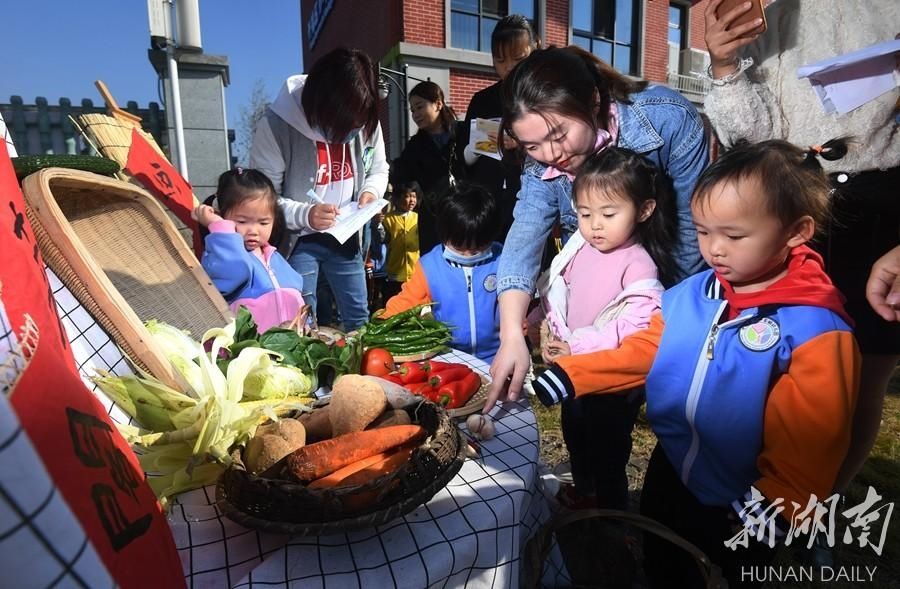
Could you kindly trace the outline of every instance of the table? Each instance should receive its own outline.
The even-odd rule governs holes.
[[[213,487],[182,495],[168,517],[190,586],[198,587],[237,587],[248,588],[282,586],[351,588],[356,587],[517,587],[519,583],[520,552],[525,541],[550,515],[549,505],[539,486],[538,468],[539,444],[535,417],[526,400],[497,407],[493,412],[497,433],[494,439],[482,443],[482,457],[466,461],[457,476],[428,502],[406,516],[376,527],[327,536],[291,538],[249,530],[221,517],[213,506]],[[437,358],[444,361],[465,363],[486,375],[488,366],[470,355],[455,351]]]
[[[221,516],[214,506],[214,486],[182,494],[173,503],[168,518],[182,562],[187,586],[196,588],[327,587],[342,588],[515,587],[519,585],[520,552],[526,540],[550,517],[550,505],[540,483],[538,434],[535,417],[525,398],[518,402],[499,405],[493,411],[497,433],[494,439],[482,443],[482,457],[466,461],[457,476],[427,503],[405,516],[377,527],[319,537],[293,537],[250,530]],[[52,289],[79,368],[90,388],[96,388],[87,378],[98,367],[122,376],[130,371],[120,351],[51,272]],[[545,586],[567,578],[557,550],[545,565]],[[437,359],[464,363],[487,375],[487,364],[469,355],[455,350]],[[129,422],[128,416],[95,389],[114,421]]]

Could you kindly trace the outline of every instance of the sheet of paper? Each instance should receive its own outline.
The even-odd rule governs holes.
[[[360,208],[357,202],[353,202],[341,207],[334,226],[321,232],[327,233],[332,235],[342,244],[353,235],[357,233],[361,228],[389,203],[386,199],[381,198],[371,202]]]
[[[847,113],[872,100],[900,85],[900,75],[896,72],[897,64],[895,53],[900,51],[900,39],[880,43],[852,52],[824,60],[798,68],[798,77],[809,79],[826,113]]]
[[[500,127],[500,119],[492,119],[474,118],[470,124],[470,144],[475,154],[484,155],[499,160],[503,159],[496,141],[491,139],[489,133],[496,137],[499,135]]]

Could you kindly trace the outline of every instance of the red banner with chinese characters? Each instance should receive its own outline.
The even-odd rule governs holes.
[[[203,251],[197,222],[190,217],[194,206],[194,199],[191,186],[170,163],[167,159],[151,146],[137,130],[133,129],[128,157],[125,170],[152,194],[181,221],[192,230],[193,238],[193,247],[198,259]]]
[[[184,587],[181,565],[167,521],[132,450],[118,432],[100,401],[87,389],[78,374],[66,332],[62,326],[34,233],[25,213],[25,203],[4,143],[0,140],[0,313],[3,318],[5,347],[0,348],[0,376],[16,414],[54,482],[119,586]],[[82,538],[53,538],[55,544],[78,545]]]

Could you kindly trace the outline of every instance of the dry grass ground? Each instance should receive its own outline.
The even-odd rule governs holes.
[[[875,446],[863,469],[848,489],[845,509],[860,504],[865,498],[869,487],[874,488],[881,496],[878,506],[893,504],[900,506],[900,366],[890,385],[885,402],[882,426]],[[857,541],[849,545],[842,543],[844,525],[838,525],[836,535],[835,568],[842,566],[849,571],[853,566],[864,575],[865,567],[877,567],[874,578],[866,587],[900,589],[900,510],[891,517],[882,552],[879,556],[871,546],[860,547]],[[568,459],[559,424],[559,408],[546,409],[536,402],[533,404],[541,436],[541,454],[544,461],[551,467]],[[634,499],[632,507],[636,510],[636,501],[639,495],[647,462],[656,440],[642,412],[633,435],[633,449],[628,468],[629,484]],[[860,580],[844,582],[836,580],[825,584],[820,581],[799,583],[774,583],[769,586],[790,589],[809,589],[826,586],[830,589],[858,588]],[[782,551],[775,565],[797,565],[796,550],[791,547]],[[872,523],[872,535],[879,533],[886,513],[881,520]],[[877,545],[878,539],[870,536],[870,541]],[[852,536],[855,540],[860,535],[857,530]],[[844,518],[838,515],[839,522]]]

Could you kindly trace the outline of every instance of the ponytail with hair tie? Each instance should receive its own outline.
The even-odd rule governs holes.
[[[819,157],[827,161],[835,161],[844,157],[848,152],[849,139],[845,137],[832,139],[821,145],[816,145],[810,146],[806,153],[805,159],[805,163],[811,161],[818,164],[816,158]]]

